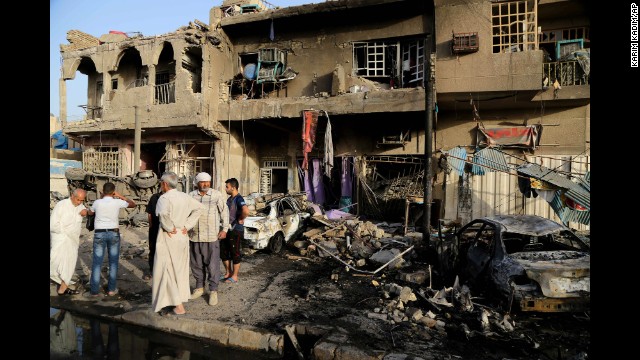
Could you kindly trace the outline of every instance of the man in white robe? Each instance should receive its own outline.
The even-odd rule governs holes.
[[[183,303],[188,301],[191,295],[189,284],[189,237],[187,232],[195,226],[204,208],[202,204],[185,193],[176,190],[178,183],[178,176],[173,172],[165,172],[161,178],[161,188],[164,194],[159,198],[156,207],[156,213],[159,217],[160,227],[156,243],[156,249],[152,279],[152,307],[154,312],[158,312],[168,306],[175,306],[174,310],[167,312],[177,315],[186,314]]]
[[[58,291],[58,295],[73,295],[78,294],[78,291],[68,288],[68,285],[73,284],[72,277],[75,271],[78,256],[79,244],[79,240],[81,229],[82,217],[87,215],[87,211],[83,203],[86,197],[86,191],[81,189],[74,190],[69,198],[59,201],[55,206],[50,217],[50,236],[51,240],[50,259],[50,279],[59,284]]]

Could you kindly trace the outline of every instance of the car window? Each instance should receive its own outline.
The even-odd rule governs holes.
[[[280,202],[280,203],[282,207],[282,214],[285,215],[290,215],[294,213],[295,211],[294,207],[292,205],[288,200],[289,199],[284,199],[284,200]]]
[[[489,224],[485,224],[485,225],[480,231],[476,241],[475,246],[483,249],[489,252],[493,246],[494,240],[495,230],[493,226]]]
[[[271,208],[271,204],[267,205],[263,208],[257,211],[258,214],[265,215],[265,216],[270,214]]]
[[[575,234],[568,230],[564,230],[557,234],[553,234],[553,241],[577,250],[588,251],[589,247],[575,235]]]

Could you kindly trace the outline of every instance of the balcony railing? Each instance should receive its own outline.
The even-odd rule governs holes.
[[[173,81],[168,83],[157,85],[155,87],[154,100],[154,104],[162,104],[175,103],[175,81]]]
[[[543,63],[543,76],[548,77],[550,87],[554,82],[556,78],[559,81],[561,86],[586,85],[590,83],[590,79],[577,60],[572,60],[570,61],[563,61],[547,63]]]
[[[130,83],[129,84],[126,88],[127,89],[135,88],[136,87],[140,87],[148,85],[148,81],[147,78],[144,78],[140,79],[136,79]]]
[[[86,119],[101,119],[102,117],[102,107],[98,106],[82,105],[77,105],[80,107],[84,109],[86,113]]]

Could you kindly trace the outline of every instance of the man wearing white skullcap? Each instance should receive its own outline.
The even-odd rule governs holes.
[[[191,234],[190,239],[190,263],[191,271],[196,281],[196,285],[190,299],[196,299],[204,294],[204,286],[206,277],[208,277],[209,297],[208,304],[213,306],[218,303],[217,291],[220,280],[220,244],[219,239],[224,239],[229,228],[229,214],[225,199],[221,192],[211,188],[211,176],[205,172],[201,172],[194,177],[197,189],[189,193],[191,197],[203,204],[205,208]]]

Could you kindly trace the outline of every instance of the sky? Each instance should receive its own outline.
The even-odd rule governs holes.
[[[97,37],[107,33],[111,30],[116,30],[124,32],[140,32],[145,36],[159,35],[172,32],[196,19],[209,24],[209,11],[212,7],[221,5],[223,0],[108,0],[98,1],[76,0],[50,0],[50,112],[58,118],[60,114],[59,97],[59,83],[61,72],[61,61],[60,44],[69,44],[65,37],[68,30],[78,30]],[[75,79],[66,81],[67,91],[67,116],[69,121],[80,120],[85,111],[77,105],[83,105],[87,103],[87,76],[77,72]],[[322,2],[325,0],[268,0],[271,5],[282,7]]]

